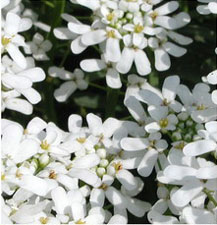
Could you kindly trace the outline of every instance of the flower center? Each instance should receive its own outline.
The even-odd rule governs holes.
[[[39,221],[40,221],[41,224],[47,224],[47,223],[49,219],[46,217],[40,217]]]
[[[77,224],[85,224],[87,222],[85,222],[80,219],[74,223]]]
[[[151,13],[150,16],[150,17],[154,20],[157,18],[158,14],[156,11],[155,11]]]
[[[23,176],[22,172],[21,174],[18,168],[15,175],[16,175],[16,178],[21,179],[22,175]]]
[[[116,38],[115,33],[115,31],[113,30],[109,30],[111,31],[107,31],[107,37],[110,38]]]
[[[1,174],[1,179],[2,181],[5,180],[6,177],[4,173]]]
[[[115,169],[116,173],[122,169],[123,169],[123,167],[121,163],[119,162],[115,163],[112,164],[112,165]]]
[[[42,141],[40,147],[44,150],[48,150],[50,146],[47,142],[47,140],[43,140],[45,141]]]
[[[103,190],[106,191],[108,187],[109,186],[104,183],[102,183],[102,185],[98,188]]]
[[[85,143],[86,139],[87,138],[77,138],[76,140],[80,143],[82,144]]]
[[[111,22],[114,18],[115,16],[113,12],[111,14],[110,12],[107,16],[107,20]]]
[[[3,46],[4,46],[8,45],[11,41],[11,38],[7,38],[3,36],[1,40]]]
[[[138,24],[136,26],[135,24],[134,31],[136,33],[141,33],[143,31],[144,27],[142,25]]]
[[[200,104],[202,105],[197,106],[197,110],[205,110],[206,108],[204,104]]]
[[[180,143],[174,146],[177,150],[178,149],[182,150],[184,148],[185,144],[184,142],[180,142]]]
[[[57,175],[54,170],[51,170],[49,176],[50,179],[56,179],[57,177]]]
[[[165,119],[161,119],[159,123],[160,127],[162,128],[166,128],[167,127],[169,122],[167,118],[163,118]]]

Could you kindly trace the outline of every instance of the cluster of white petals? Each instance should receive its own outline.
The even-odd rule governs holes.
[[[200,3],[203,3],[201,4],[197,7],[197,11],[201,14],[203,15],[207,15],[212,13],[213,14],[217,14],[217,1],[215,0],[196,0]]]
[[[179,75],[167,76],[158,87],[150,84],[144,77],[152,72],[152,60],[157,71],[166,71],[172,66],[170,56],[181,57],[187,52],[185,46],[192,43],[192,39],[176,32],[190,22],[190,16],[185,12],[176,12],[179,6],[178,1],[146,0],[70,0],[70,5],[88,8],[90,14],[88,23],[64,12],[65,5],[60,9],[58,4],[48,1],[42,2],[52,8],[57,7],[67,27],[55,27],[56,22],[50,26],[40,21],[37,14],[31,9],[25,8],[26,2],[21,0],[1,0],[1,79],[2,111],[13,110],[32,117],[26,123],[16,118],[16,113],[3,114],[1,121],[1,224],[126,224],[131,221],[130,217],[146,218],[152,224],[217,224],[217,69],[210,73],[191,88],[183,83]],[[58,103],[71,103],[70,98],[76,92],[87,90],[89,85],[107,92],[106,108],[106,114],[89,112],[86,108],[78,104],[81,115],[71,111],[68,115],[67,131],[61,128],[64,123],[58,125],[58,120],[65,117],[50,118],[46,110],[54,110],[54,108],[39,109],[33,112],[33,105],[38,104],[43,98],[45,105],[55,98]],[[80,67],[70,71],[70,66],[65,64],[68,54],[72,51],[73,57],[85,51],[89,47],[93,47],[100,58],[82,59],[79,63]],[[121,119],[114,118],[116,113],[108,115],[107,104],[115,107],[112,101],[117,101],[112,94],[123,97],[122,105],[128,115]],[[201,3],[196,10],[202,15],[217,14],[217,0],[197,0]],[[84,74],[95,72],[100,80],[105,74],[107,87],[103,87],[90,81]],[[153,181],[153,190],[156,190],[156,199],[147,200],[150,186],[147,181]],[[44,87],[49,92],[37,90],[35,84],[46,79],[45,69],[48,75]],[[69,45],[52,41],[56,38],[70,42],[69,51],[65,52],[61,47]],[[57,49],[64,54],[59,66],[55,66],[60,58]],[[92,92],[86,101],[91,105]],[[49,100],[50,89],[54,98]],[[31,30],[34,35],[25,35]],[[64,114],[62,109],[56,113]],[[121,74],[127,74],[125,80]]]
[[[24,38],[21,34],[32,27],[32,20],[28,16],[22,15],[23,7],[21,1],[3,1],[2,6],[1,42],[1,60],[2,64],[1,71],[2,76],[1,81],[2,88],[1,92],[2,98],[2,112],[6,109],[14,110],[28,115],[33,113],[33,108],[32,104],[36,104],[41,101],[41,95],[33,87],[34,83],[43,81],[45,78],[45,72],[39,67],[35,67],[35,62],[33,58],[37,59],[46,60],[46,54],[42,51],[48,51],[50,48],[47,42],[42,43],[43,39],[42,35],[36,34],[33,39],[33,43],[26,43]],[[34,57],[27,57],[22,53],[21,48],[27,49],[31,47],[31,51],[24,51]],[[35,46],[32,46],[34,42]],[[36,42],[38,45],[36,48]],[[25,100],[21,97],[25,97]]]
[[[138,0],[134,1],[121,0],[121,1],[114,0],[110,1],[98,0],[89,1],[83,0],[71,0],[71,2],[87,7],[93,11],[92,20],[90,25],[82,23],[73,16],[66,14],[62,14],[62,18],[68,22],[68,28],[60,27],[54,29],[54,33],[57,38],[64,40],[72,40],[71,45],[71,49],[74,54],[81,54],[87,47],[98,45],[102,54],[102,59],[89,59],[81,61],[81,68],[88,72],[99,71],[103,69],[107,69],[106,78],[107,85],[113,88],[121,88],[121,84],[120,73],[125,74],[129,72],[134,62],[139,75],[145,76],[151,73],[151,64],[147,55],[150,50],[154,52],[155,62],[155,68],[159,71],[164,71],[169,69],[171,65],[170,56],[179,57],[186,53],[186,49],[178,45],[187,45],[191,43],[192,39],[180,34],[175,31],[184,26],[190,22],[190,18],[188,14],[184,12],[179,13],[174,15],[173,13],[178,9],[179,5],[177,1],[173,1],[157,6],[163,0],[153,1],[142,1]]]

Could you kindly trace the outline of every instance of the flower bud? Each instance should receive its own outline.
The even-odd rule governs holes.
[[[49,156],[45,153],[46,154],[42,154],[39,158],[39,160],[40,166],[45,167],[49,162]]]
[[[107,159],[102,159],[100,162],[100,166],[102,167],[106,167],[109,163]]]
[[[188,117],[189,116],[187,112],[183,112],[179,113],[177,117],[178,117],[178,119],[182,121],[186,121]]]
[[[97,168],[97,175],[100,177],[102,177],[106,172],[105,168],[101,167]]]
[[[99,157],[103,159],[106,158],[106,150],[102,148],[101,148],[97,150],[97,154]]]
[[[174,141],[178,141],[182,139],[181,133],[177,132],[174,132],[172,135],[172,137],[176,140]]]

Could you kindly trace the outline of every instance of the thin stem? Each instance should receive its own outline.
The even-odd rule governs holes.
[[[65,54],[64,55],[63,59],[62,60],[59,65],[59,67],[63,67],[64,64],[68,56],[71,51],[70,46],[68,46],[68,48]]]
[[[106,91],[108,90],[104,87],[94,83],[90,82],[87,84],[90,84],[88,85],[99,89],[105,91]]]
[[[106,109],[105,116],[106,118],[110,117],[114,117],[115,116],[115,112],[116,106],[118,102],[119,93],[119,89],[114,89],[107,87],[107,91],[106,104]]]
[[[210,201],[212,201],[215,207],[217,207],[217,202],[213,196],[211,195],[210,191],[206,188],[204,188],[203,192],[206,194]]]

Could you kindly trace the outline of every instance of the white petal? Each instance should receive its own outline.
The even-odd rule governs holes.
[[[9,74],[4,74],[4,76],[2,78],[2,82],[7,86],[18,89],[24,89],[29,88],[33,85],[32,84],[31,80],[25,77],[21,77],[14,75],[7,73]]]
[[[27,63],[26,59],[21,52],[18,47],[11,43],[9,43],[7,47],[7,50],[10,56],[21,68],[25,69],[27,67]]]
[[[208,7],[211,12],[211,13],[216,14],[217,14],[217,2],[210,2],[208,5]]]
[[[87,47],[86,45],[81,42],[81,38],[80,36],[78,37],[74,40],[71,42],[71,49],[74,54],[79,54],[84,51]]]
[[[96,136],[101,134],[103,133],[102,126],[102,122],[101,118],[97,116],[92,113],[89,113],[86,118],[87,120],[88,126],[92,134]]]
[[[90,201],[91,207],[98,207],[96,206],[102,207],[104,206],[105,196],[104,191],[101,189],[96,189],[94,188],[91,192],[90,197]]]
[[[110,118],[106,119],[102,126],[103,128],[103,133],[104,137],[110,138],[119,127],[121,126],[121,122],[118,120],[114,118],[108,117]]]
[[[124,205],[126,208],[125,201],[124,196],[116,189],[113,187],[108,187],[108,188],[105,192],[107,198],[111,204],[115,206],[119,206],[123,208],[124,208]]]
[[[151,149],[146,152],[148,153],[146,153],[141,161],[137,170],[140,175],[144,177],[148,177],[151,173],[154,167],[158,157],[158,153],[155,149]]]
[[[21,72],[16,75],[21,76],[23,76],[28,78],[33,82],[39,82],[44,80],[46,76],[44,71],[40,68],[39,67],[35,67],[35,68],[28,69]]]
[[[180,57],[184,55],[187,51],[185,48],[180,47],[175,44],[174,44],[171,42],[165,42],[167,43],[163,44],[163,48],[171,55],[175,57]]]
[[[171,195],[171,199],[172,203],[178,207],[183,207],[185,206],[195,197],[203,190],[203,187],[200,181],[198,180],[193,181],[195,182],[189,182],[186,184],[181,188],[172,194]]]
[[[100,161],[100,159],[98,155],[94,153],[86,155],[82,157],[80,157],[78,158],[73,161],[73,167],[78,168],[92,168],[98,165]]]
[[[192,43],[194,41],[190,38],[185,36],[173,31],[169,31],[168,34],[169,37],[177,43],[181,45],[187,45]]]
[[[54,189],[51,192],[51,197],[54,203],[55,207],[55,209],[56,213],[61,214],[65,214],[65,210],[66,208],[69,204],[69,202],[65,191],[62,187],[58,187]]]
[[[6,103],[8,105],[6,105],[8,109],[14,110],[22,113],[28,115],[32,114],[33,108],[31,104],[25,100],[16,98],[10,98],[12,99],[8,99]]]
[[[108,38],[106,42],[106,54],[105,52],[108,61],[114,62],[118,62],[121,57],[121,53],[120,48],[119,39],[113,38]]]
[[[94,11],[98,9],[100,6],[100,2],[97,0],[92,0],[91,2],[88,0],[77,0],[76,2],[81,5],[86,7]]]
[[[157,16],[157,17],[154,22],[155,24],[164,27],[162,28],[171,29],[175,29],[177,26],[176,20],[173,18],[166,16]]]
[[[75,39],[77,35],[75,34],[74,34],[66,28],[64,27],[58,27],[60,28],[56,28],[52,31],[54,32],[54,36],[58,38],[59,39],[64,40],[68,40]]]
[[[22,188],[32,192],[37,195],[41,196],[45,196],[47,194],[48,188],[46,181],[42,179],[35,176],[28,175],[24,175],[21,179],[20,187],[22,187]]]
[[[159,7],[154,10],[156,12],[160,15],[166,15],[171,13],[178,9],[179,5],[178,2],[174,1],[171,1]]]
[[[18,163],[24,162],[26,160],[30,158],[38,152],[39,144],[35,140],[31,139],[27,139],[23,140],[19,146],[17,153],[14,159],[15,162]]]
[[[28,101],[32,104],[36,104],[40,102],[41,100],[41,96],[36,90],[32,88],[27,88],[29,89],[24,89],[20,91],[21,94],[26,97]]]
[[[135,63],[137,71],[140,75],[146,75],[150,73],[151,71],[151,66],[148,58],[146,54],[143,50],[139,49],[137,49],[134,54],[135,59]],[[126,61],[125,63],[127,63]]]
[[[168,102],[173,101],[175,99],[176,93],[177,88],[180,82],[180,80],[179,76],[171,76],[167,77],[164,81],[162,91],[162,95],[163,93],[164,98],[168,100]]]
[[[82,203],[77,202],[73,202],[71,205],[72,215],[74,220],[77,221],[81,219],[81,220],[84,219],[85,215],[85,212],[84,205],[80,204]]]
[[[108,223],[109,224],[127,224],[127,218],[121,215],[117,214],[113,216],[112,216]]]
[[[148,107],[148,111],[152,118],[156,120],[157,121],[161,120],[162,119],[167,117],[168,113],[168,107],[164,106],[157,106],[151,105]]]
[[[209,11],[208,5],[198,5],[200,6],[196,6],[198,7],[196,8],[199,13],[203,15],[209,15],[210,13],[210,9]]]
[[[18,33],[19,25],[21,20],[19,16],[14,13],[8,12],[6,16],[6,22],[4,28],[5,33],[12,35],[14,35]]]
[[[54,95],[56,100],[59,102],[63,102],[67,100],[71,94],[75,92],[76,88],[77,88],[75,83],[73,81],[69,81],[64,83],[59,87],[59,88],[54,91]]]
[[[82,124],[82,117],[79,115],[73,114],[69,116],[68,121],[68,128],[70,132],[74,133],[78,133],[80,131]]]
[[[129,151],[133,151],[144,150],[149,146],[149,142],[148,139],[144,138],[136,138],[126,137],[121,140],[121,146],[124,150]]]
[[[106,66],[105,62],[99,59],[86,59],[88,60],[83,60],[80,62],[80,66],[84,71],[91,72],[99,71],[106,68]]]
[[[215,216],[209,211],[205,209],[195,208],[188,206],[190,207],[185,207],[182,212],[182,215],[187,224],[215,224],[216,222]]]
[[[217,146],[215,142],[211,140],[198,140],[200,141],[193,142],[186,145],[183,150],[183,153],[188,156],[195,156],[200,155],[205,153],[210,152],[215,150]]]
[[[175,180],[180,180],[184,179],[189,180],[196,176],[197,170],[193,168],[185,166],[178,166],[174,165],[170,165],[166,167],[164,171],[164,175],[170,178],[177,179]]]
[[[68,174],[73,177],[77,178],[94,187],[99,185],[100,187],[99,180],[98,176],[94,173],[88,170],[84,169],[81,169],[74,168],[70,169],[70,170]]]
[[[155,68],[159,71],[164,71],[169,69],[171,65],[170,57],[169,56],[167,52],[161,48],[154,50],[155,60]]]
[[[106,39],[106,32],[103,30],[96,30],[94,31],[93,31],[86,33],[83,35],[82,34],[81,40],[83,44],[88,46],[98,44],[102,42]]]
[[[107,70],[106,77],[106,82],[109,87],[117,89],[115,88],[121,88],[122,84],[121,81],[120,76],[117,70],[112,68],[110,68]]]
[[[20,21],[19,25],[19,29],[18,32],[21,32],[29,30],[32,26],[32,20],[28,18],[22,18]]]
[[[73,32],[77,34],[84,34],[90,31],[90,27],[89,25],[74,23],[76,22],[69,22],[68,25],[68,29]]]
[[[210,167],[205,167],[198,169],[196,176],[199,179],[216,179],[217,177],[217,166],[214,166]]]
[[[121,170],[120,169],[116,175],[116,177],[119,181],[127,190],[131,190],[136,189],[138,184],[136,179],[135,178],[128,170],[122,169]]]
[[[130,70],[133,63],[135,51],[133,49],[125,47],[122,52],[122,54],[121,58],[118,63],[117,62],[116,68],[119,72],[124,74],[128,72],[130,71],[128,70]]]
[[[160,106],[162,104],[163,100],[163,97],[160,92],[159,96],[156,92],[155,94],[152,90],[142,90],[140,91],[139,92],[139,96],[141,101],[149,105],[153,105]]]

